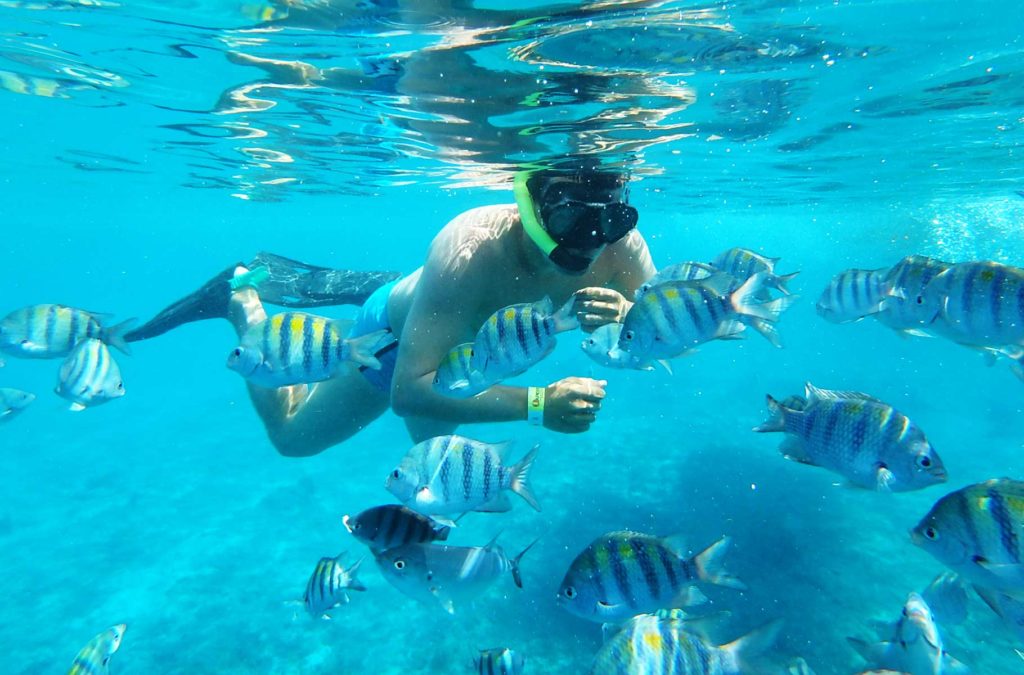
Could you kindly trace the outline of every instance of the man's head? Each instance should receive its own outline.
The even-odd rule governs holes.
[[[605,246],[624,238],[636,225],[638,216],[635,208],[628,205],[628,176],[624,173],[587,165],[570,169],[546,169],[516,176],[516,198],[525,229],[534,241],[560,268],[573,273],[582,273],[594,262]]]

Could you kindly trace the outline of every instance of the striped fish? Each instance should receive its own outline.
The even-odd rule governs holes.
[[[780,449],[787,458],[802,463],[821,467],[844,476],[855,485],[869,489],[899,491],[915,490],[946,481],[947,475],[943,463],[921,430],[911,420],[891,406],[865,394],[857,392],[823,390],[806,383],[805,388],[806,402],[798,408],[787,407],[768,395],[767,400],[771,418],[753,430],[757,432],[785,432],[787,436]]]
[[[347,554],[343,552],[334,558],[324,557],[319,560],[307,584],[304,596],[304,604],[310,615],[316,618],[330,618],[327,613],[338,605],[348,604],[349,598],[347,591],[365,591],[366,587],[355,577],[363,560],[361,559],[346,570],[343,563]]]
[[[648,614],[641,614],[630,619],[618,633],[602,647],[596,656],[590,671],[591,675],[735,675],[762,671],[749,670],[749,659],[767,650],[775,640],[781,627],[780,620],[770,623],[726,645],[718,646],[711,644],[702,636],[688,628],[684,620]]]
[[[728,547],[729,539],[725,536],[694,557],[686,557],[686,552],[676,537],[662,538],[634,532],[623,531],[605,534],[594,541],[574,560],[562,581],[558,595],[559,605],[572,614],[596,622],[617,622],[634,615],[676,605],[683,599],[690,585],[701,582],[739,589],[746,588],[740,581],[726,572],[720,560]]]
[[[730,275],[740,282],[745,281],[756,274],[764,274],[764,287],[776,289],[786,295],[790,294],[787,285],[799,272],[792,273],[785,275],[776,275],[774,269],[780,258],[769,258],[744,248],[732,248],[718,255],[711,263],[713,267]]]
[[[938,308],[926,302],[925,291],[932,279],[951,266],[949,263],[919,255],[912,255],[904,258],[891,268],[885,280],[889,293],[883,301],[881,311],[873,315],[879,321],[890,328],[903,334],[930,337],[930,333],[926,332],[936,315]]]
[[[459,547],[440,544],[411,544],[387,550],[376,555],[376,561],[384,577],[397,589],[411,598],[430,604],[438,604],[450,614],[454,614],[457,606],[470,602],[480,597],[505,573],[510,572],[517,587],[523,588],[519,565],[523,556],[536,542],[532,543],[514,558],[509,559],[495,539],[483,547]]]
[[[604,366],[619,369],[654,370],[653,362],[641,358],[617,348],[624,325],[620,323],[608,323],[597,328],[589,336],[584,338],[581,343],[581,349],[594,361]],[[672,370],[668,362],[664,360],[656,361],[671,374]]]
[[[406,507],[397,505],[386,505],[374,507],[363,511],[353,517],[343,516],[343,524],[349,532],[373,551],[377,552],[403,545],[414,543],[428,543],[447,540],[451,527],[437,522]]]
[[[0,349],[14,356],[26,358],[55,358],[68,356],[79,342],[86,339],[97,339],[130,355],[130,350],[122,335],[134,322],[133,318],[108,328],[102,324],[103,315],[57,304],[41,304],[20,309],[8,314],[0,323]]]
[[[272,388],[327,380],[334,376],[347,360],[378,371],[382,366],[374,354],[394,340],[389,330],[381,330],[350,339],[345,337],[339,323],[333,320],[301,312],[282,312],[250,327],[242,337],[241,342],[229,355],[227,366],[254,384]]]
[[[667,359],[682,355],[711,340],[735,338],[748,324],[777,346],[782,346],[773,324],[793,301],[795,296],[759,304],[754,301],[765,279],[762,272],[745,281],[739,288],[732,290],[730,277],[724,275],[698,281],[671,281],[654,287],[632,306],[627,314],[617,347],[641,360]]]
[[[872,644],[858,638],[847,638],[849,642],[872,667],[920,675],[949,675],[968,672],[961,663],[944,651],[941,633],[929,607],[920,594],[911,593],[905,603],[900,618],[895,622],[893,632],[886,640]]]
[[[31,393],[11,388],[0,388],[0,423],[9,421],[19,414],[36,399],[35,395]]]
[[[980,347],[1024,346],[1024,269],[992,262],[969,262],[954,265],[934,277],[925,290],[925,305],[936,311],[936,332],[961,344]]]
[[[72,402],[70,409],[74,411],[81,411],[87,407],[96,406],[125,395],[125,389],[119,367],[104,342],[91,338],[80,342],[61,365],[56,393]]]
[[[508,466],[503,465],[502,455],[511,443],[490,444],[455,435],[433,437],[415,445],[386,479],[386,488],[401,501],[415,510],[428,515],[459,514],[471,511],[508,511],[507,495],[502,491],[512,490],[539,512],[540,507],[528,484],[528,476],[539,446],[535,446],[516,464]]]
[[[912,531],[911,536],[914,542],[967,581],[1024,600],[1024,482],[1003,477],[972,485],[943,496]]]
[[[473,369],[471,362],[473,351],[473,343],[467,342],[456,346],[449,351],[442,360],[437,369],[433,383],[434,390],[443,395],[458,399],[470,398],[481,393],[490,387],[493,383],[488,382],[481,373]]]
[[[653,287],[667,281],[691,281],[705,279],[723,272],[710,265],[697,262],[683,262],[663,268],[636,290],[634,299],[639,300]]]
[[[845,323],[859,321],[867,316],[879,313],[889,290],[885,280],[890,269],[883,268],[874,270],[849,269],[834,277],[822,293],[816,305],[817,313],[828,321],[835,323]]]
[[[77,654],[69,671],[69,675],[106,675],[109,671],[108,667],[111,657],[120,647],[126,628],[126,624],[118,624],[97,635]]]
[[[574,309],[575,295],[555,313],[550,297],[546,297],[538,303],[517,304],[500,309],[489,317],[480,328],[474,340],[470,368],[482,374],[486,381],[493,383],[521,374],[547,356],[556,347],[556,334],[577,328],[578,322]]]
[[[493,648],[480,651],[480,655],[474,659],[474,666],[479,675],[522,675],[526,659],[520,654],[509,648]]]

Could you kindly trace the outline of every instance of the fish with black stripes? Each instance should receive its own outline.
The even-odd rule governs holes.
[[[557,334],[577,328],[579,324],[574,308],[576,296],[572,296],[561,308],[556,311],[550,298],[546,297],[539,302],[511,305],[494,312],[482,325],[475,336],[470,364],[472,369],[482,375],[483,380],[493,383],[521,374],[543,359],[555,349]]]
[[[967,346],[985,348],[989,347],[1024,346],[1024,269],[994,262],[967,262],[953,265],[935,276],[924,291],[924,305],[934,311],[934,330],[942,336]]]
[[[718,646],[692,628],[687,620],[660,614],[644,614],[632,617],[602,648],[595,657],[589,675],[636,675],[641,673],[652,675],[737,675],[763,671],[752,669],[751,662],[754,657],[768,650],[776,639],[781,627],[781,621],[771,622],[727,644]]]
[[[509,648],[492,648],[480,650],[480,654],[474,659],[474,666],[478,675],[520,675],[524,672],[525,662],[525,656]]]
[[[17,389],[11,388],[0,388],[0,423],[8,422],[27,408],[36,398],[34,394]]]
[[[0,350],[17,357],[43,359],[65,357],[71,353],[76,345],[86,339],[97,339],[129,355],[130,350],[123,337],[124,333],[136,320],[131,319],[107,328],[103,322],[108,316],[58,304],[39,304],[15,310],[0,321]]]
[[[540,506],[530,488],[528,480],[539,446],[534,446],[518,463],[506,465],[503,458],[512,442],[491,444],[457,435],[446,435],[432,438],[414,445],[386,479],[385,487],[397,498],[412,509],[427,515],[461,514],[470,511],[507,511],[510,507],[506,490],[516,493],[539,512]]]
[[[887,279],[889,268],[871,270],[861,269],[848,269],[833,277],[823,291],[816,304],[816,310],[818,315],[833,323],[845,323],[856,322],[881,311],[889,290]]]
[[[914,335],[925,337],[933,337],[930,328],[935,318],[938,307],[928,301],[925,292],[931,281],[938,275],[950,267],[950,263],[920,255],[911,255],[902,259],[893,266],[886,275],[885,282],[888,289],[880,310],[873,315],[875,319],[904,336]]]
[[[604,366],[619,369],[628,369],[649,371],[654,370],[653,362],[641,358],[617,348],[623,327],[622,323],[608,323],[597,328],[581,341],[581,349],[594,361]],[[672,370],[671,365],[665,360],[655,361],[671,374]]]
[[[447,540],[451,527],[401,505],[383,505],[367,509],[352,517],[347,515],[343,517],[343,524],[350,533],[373,551],[377,552],[412,543],[428,543]]]
[[[746,585],[725,570],[721,560],[731,540],[725,536],[695,556],[689,556],[679,537],[661,537],[621,530],[600,536],[575,558],[559,586],[558,602],[561,607],[575,616],[602,623],[615,623],[634,615],[680,605],[688,598],[690,586],[699,583],[707,583],[742,590]]]
[[[759,432],[785,432],[786,438],[779,449],[785,457],[800,463],[821,467],[845,477],[854,485],[868,489],[899,492],[921,489],[947,481],[947,473],[943,463],[922,430],[905,415],[891,406],[867,394],[849,391],[833,391],[817,388],[808,382],[805,386],[805,398],[786,399],[798,405],[791,407],[767,395],[767,404],[772,418],[752,430]]]
[[[731,276],[741,283],[758,274],[764,274],[763,287],[776,289],[785,295],[789,295],[788,283],[800,273],[798,272],[782,275],[775,274],[775,267],[781,258],[771,258],[756,253],[748,249],[734,247],[721,253],[711,262],[711,266]]]
[[[375,354],[394,338],[388,330],[375,331],[358,337],[346,338],[339,322],[327,318],[300,312],[282,312],[251,326],[243,335],[238,346],[230,353],[227,363],[228,368],[237,372],[253,384],[272,388],[323,381],[332,378],[347,361],[376,370],[380,369],[381,365]]]
[[[91,338],[80,341],[72,352],[61,365],[58,382],[54,392],[71,402],[70,410],[81,411],[88,407],[93,407],[124,396],[126,391],[119,367],[104,342],[98,339]]]
[[[510,573],[516,586],[523,587],[519,566],[523,557],[537,541],[532,543],[513,558],[509,559],[495,538],[484,547],[461,547],[442,544],[410,544],[386,550],[377,554],[375,559],[385,579],[401,592],[412,598],[428,604],[436,604],[453,615],[458,607],[478,599],[504,574]]]
[[[487,380],[482,373],[475,370],[472,365],[473,342],[466,342],[452,348],[443,358],[436,371],[432,384],[434,391],[449,397],[461,399],[470,398],[477,395],[491,387],[494,383]]]
[[[939,499],[911,532],[912,541],[970,583],[1024,600],[1024,482],[1008,478],[1001,478],[970,485],[950,493]]]
[[[638,287],[634,294],[635,300],[639,300],[653,287],[668,281],[690,281],[706,279],[718,274],[724,274],[712,265],[696,262],[683,262],[659,269],[656,274]],[[735,286],[740,286],[739,282],[735,280]]]
[[[84,646],[76,656],[67,675],[108,675],[110,658],[118,651],[126,630],[126,624],[117,624],[97,635]]]
[[[781,342],[774,324],[797,296],[790,296],[762,303],[756,300],[761,289],[765,274],[759,272],[734,289],[734,283],[728,275],[719,275],[696,281],[669,281],[653,287],[628,310],[616,349],[643,361],[673,358],[693,351],[702,344],[717,339],[737,339],[748,324],[776,346],[781,348]]]
[[[350,603],[348,591],[365,591],[366,587],[355,577],[363,559],[358,560],[347,569],[343,563],[348,554],[343,552],[334,558],[324,557],[319,560],[307,584],[304,596],[304,604],[308,613],[315,618],[330,618],[329,612],[337,606]]]

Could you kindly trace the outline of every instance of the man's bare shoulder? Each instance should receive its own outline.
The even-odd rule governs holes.
[[[506,204],[477,207],[464,212],[452,220],[440,231],[431,244],[429,259],[441,273],[460,275],[470,268],[493,263],[501,253],[502,242],[518,221],[518,212],[515,206]]]

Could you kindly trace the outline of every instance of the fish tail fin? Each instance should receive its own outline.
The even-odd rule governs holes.
[[[785,408],[775,399],[770,394],[765,396],[770,416],[768,420],[753,428],[753,431],[761,433],[770,432],[780,432],[785,430]]]
[[[801,273],[798,271],[789,274],[781,275],[776,275],[772,280],[773,286],[785,295],[791,295],[791,292],[788,287],[788,283]]]
[[[770,342],[775,348],[782,348],[782,343],[781,338],[777,329],[773,323],[767,320],[755,318],[747,319],[747,323]]]
[[[553,316],[555,332],[559,333],[575,329],[580,325],[575,311],[574,310],[576,296],[572,295],[568,300]]]
[[[747,663],[751,658],[769,650],[777,638],[783,623],[781,619],[776,619],[762,626],[719,648],[724,654],[726,662],[725,672],[748,672],[749,667]]]
[[[382,349],[395,339],[389,329],[383,329],[345,340],[346,353],[345,358],[358,364],[374,370],[379,370],[382,366],[376,355]]]
[[[104,342],[112,347],[116,348],[127,355],[131,355],[131,351],[123,335],[137,322],[137,318],[130,318],[111,327],[104,329]]]
[[[349,578],[349,582],[346,590],[361,591],[366,591],[367,589],[365,585],[359,580],[357,578],[358,571],[364,559],[365,558],[361,558],[345,571]]]
[[[537,454],[539,447],[538,443],[516,464],[511,469],[512,476],[510,489],[521,497],[537,511],[541,511],[540,505],[528,484],[528,475]]]
[[[523,585],[519,566],[523,557],[540,539],[539,537],[532,542],[510,561],[510,568],[513,579],[516,586],[521,589]]]
[[[696,567],[698,578],[712,584],[742,590],[747,589],[745,584],[726,570],[721,559],[728,548],[731,541],[730,537],[724,536],[693,558],[693,562]]]

